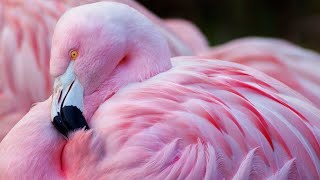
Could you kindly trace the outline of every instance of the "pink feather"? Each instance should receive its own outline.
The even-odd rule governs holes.
[[[282,82],[303,95],[310,101],[319,108],[320,106],[320,74],[317,68],[320,66],[320,55],[317,53],[297,46],[283,40],[263,38],[244,38],[242,39],[235,40],[220,46],[214,47],[209,51],[202,53],[202,56],[209,58],[215,58],[234,62],[246,65],[257,69]]]

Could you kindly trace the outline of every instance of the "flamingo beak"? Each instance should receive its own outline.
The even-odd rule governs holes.
[[[82,113],[83,111],[83,100],[84,90],[82,86],[76,77],[73,70],[73,66],[74,62],[71,62],[68,67],[65,73],[55,79],[54,86],[54,91],[51,110],[51,117],[52,123],[57,130],[67,138],[69,133],[74,131],[78,129],[90,129]]]

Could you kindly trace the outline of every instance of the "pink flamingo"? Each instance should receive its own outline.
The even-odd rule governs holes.
[[[52,90],[52,80],[49,74],[49,64],[51,37],[50,34],[53,34],[55,23],[64,10],[63,6],[57,1],[33,1],[33,4],[29,1],[12,0],[8,1],[6,0],[0,2],[2,9],[0,12],[1,21],[0,32],[0,142],[3,137],[12,127],[30,108],[31,104],[47,98]]]
[[[49,66],[51,39],[56,22],[62,13],[69,8],[78,4],[90,2],[91,0],[71,1],[73,0],[63,1],[36,1],[6,0],[0,2],[0,98],[0,141],[12,127],[30,108],[33,103],[47,99],[52,92],[53,81],[49,73]],[[159,29],[165,36],[170,46],[172,56],[181,55],[188,55],[200,52],[201,49],[206,46],[206,41],[202,40],[197,46],[191,45],[192,42],[200,42],[197,38],[204,38],[197,35],[192,36],[192,38],[180,37],[170,23],[170,28],[167,22],[162,20],[134,1],[128,0],[117,0],[120,2],[128,4],[143,13],[155,23]],[[190,32],[199,33],[195,26],[187,22],[179,23],[180,28],[184,23],[189,25],[184,25]]]
[[[314,107],[302,96],[276,80],[256,70],[234,63],[194,57],[182,57],[170,58],[170,51],[164,37],[147,18],[137,11],[123,4],[108,2],[102,2],[73,8],[64,14],[59,21],[54,32],[51,53],[50,70],[55,79],[54,92],[53,97],[33,107],[16,125],[0,143],[0,179],[7,179],[129,179],[318,179],[320,172],[320,128],[320,110]],[[49,120],[53,120],[54,127]]]
[[[282,82],[303,95],[317,107],[320,108],[320,73],[319,69],[320,65],[320,55],[314,52],[296,46],[288,42],[279,39],[257,38],[244,38],[232,41],[223,45],[220,45],[202,54],[204,57],[222,59],[238,63],[255,68]]]
[[[207,39],[206,38],[202,32],[195,25],[190,22],[183,19],[167,19],[165,20],[164,20],[166,27],[170,28],[183,42],[189,45],[195,55],[196,55],[210,51]]]

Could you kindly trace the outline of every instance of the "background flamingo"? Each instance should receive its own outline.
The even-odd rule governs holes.
[[[49,71],[49,66],[51,38],[55,24],[62,13],[69,8],[78,4],[90,2],[90,0],[74,1],[36,1],[7,0],[0,2],[0,92],[0,141],[11,128],[30,108],[32,104],[46,99],[52,92],[52,80]],[[169,22],[170,26],[166,26],[167,22],[160,19],[134,1],[128,0],[118,0],[123,3],[126,3],[142,12],[156,23],[163,34],[166,36],[170,46],[172,56],[179,55],[186,55],[200,52],[206,45],[206,41],[191,23],[179,21],[179,25],[172,27],[173,22]],[[177,36],[175,29],[182,26],[191,33],[198,33],[191,37],[193,38]],[[189,44],[193,42],[199,42],[196,46]]]
[[[170,60],[170,53],[165,39],[149,20],[133,9],[123,4],[102,2],[74,8],[63,16],[59,22],[54,33],[51,60],[51,72],[55,79],[55,90],[53,98],[37,105],[10,131],[0,144],[0,153],[4,158],[0,159],[0,175],[2,179],[28,177],[36,178],[79,179],[117,178],[124,179],[166,179],[224,179],[291,179],[317,179],[320,173],[319,148],[320,132],[320,111],[307,102],[305,98],[278,81],[256,70],[238,64],[195,57],[177,57]],[[64,139],[50,123],[50,108],[51,116],[69,105],[75,105],[83,111],[91,130],[86,131],[69,128],[68,140]],[[80,122],[71,118],[75,125]],[[69,98],[75,94],[78,98]],[[135,43],[138,36],[140,43]],[[130,26],[131,22],[138,26]],[[60,93],[64,101],[60,101]]]
[[[52,80],[48,74],[51,38],[56,21],[64,11],[63,4],[56,1],[33,1],[34,3],[27,1],[20,1],[1,1],[0,3],[3,7],[1,14],[3,18],[2,25],[0,31],[0,92],[0,140],[11,128],[30,108],[31,104],[47,98],[52,90]]]

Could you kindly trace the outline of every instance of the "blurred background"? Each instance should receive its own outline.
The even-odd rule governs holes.
[[[250,36],[276,37],[285,39],[298,44],[304,47],[313,49],[320,52],[320,0],[157,0],[136,0],[161,17],[164,18],[173,17],[186,19],[191,21],[201,28],[202,32],[208,37],[211,45],[219,44],[239,37]]]

